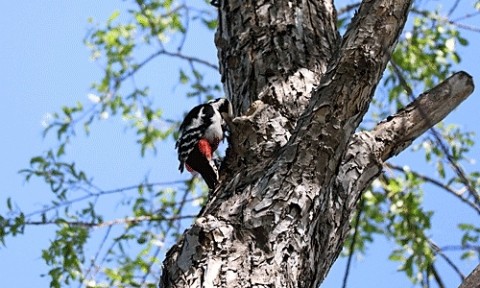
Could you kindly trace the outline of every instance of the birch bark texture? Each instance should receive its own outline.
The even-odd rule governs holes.
[[[350,227],[349,223],[361,194],[382,170],[383,162],[404,150],[413,140],[442,119],[472,93],[474,88],[472,79],[466,72],[459,72],[422,95],[402,110],[381,122],[371,131],[355,132],[368,108],[375,90],[406,21],[411,1],[377,0],[363,1],[342,39],[337,31],[334,1],[300,0],[255,1],[223,0],[219,8],[219,27],[215,37],[224,87],[237,115],[231,124],[233,128],[230,147],[221,173],[220,184],[211,194],[208,202],[193,225],[167,253],[159,286],[164,288],[171,287],[318,287],[339,255]]]

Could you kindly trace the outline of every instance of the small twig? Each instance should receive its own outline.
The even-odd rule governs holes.
[[[118,193],[124,192],[129,190],[138,189],[139,186],[143,186],[148,188],[156,186],[165,186],[176,185],[181,184],[186,182],[183,180],[175,180],[177,181],[162,182],[145,184],[135,185],[115,189],[111,190],[102,191],[95,193],[90,193],[81,197],[76,198],[71,200],[59,203],[53,206],[43,208],[43,209],[35,211],[25,215],[26,218],[50,211],[56,209],[63,206],[67,206],[72,204],[89,198]]]
[[[357,2],[359,3],[355,3],[347,5],[341,8],[337,11],[337,14],[340,15],[348,12],[359,7],[361,4],[361,2]]]
[[[469,205],[470,206],[480,214],[480,207],[474,203],[463,197],[462,198],[462,194],[456,191],[449,186],[433,178],[417,173],[419,172],[409,171],[409,173],[412,173],[415,177],[419,178],[424,181],[434,185],[445,190],[446,191],[460,199],[463,202]],[[385,163],[385,166],[393,170],[395,170],[401,172],[405,172],[405,171],[402,167],[394,165],[395,164]]]
[[[456,0],[452,7],[450,9],[447,15],[448,15],[449,18],[454,12],[457,8],[460,1],[461,0]]]
[[[187,201],[188,191],[189,190],[185,190],[182,198],[178,205],[177,212],[174,216],[178,215],[180,218],[180,213],[182,212],[184,207]],[[155,261],[151,261],[146,270],[141,282],[145,283],[147,278],[151,271],[151,269]],[[152,260],[153,259],[157,259],[160,252],[161,251],[161,247],[157,247],[156,251],[154,252]],[[170,220],[168,224],[168,228],[165,234],[165,237],[167,234],[174,225],[173,220]],[[197,215],[193,216],[188,218],[193,218],[197,217]]]
[[[363,196],[360,201],[359,209],[358,209],[355,222],[354,233],[352,237],[352,240],[350,244],[349,250],[349,254],[348,258],[345,272],[343,280],[343,284],[342,287],[345,288],[347,287],[347,282],[351,265],[351,262],[353,257],[355,244],[356,243],[357,235],[359,230],[359,226],[362,210],[363,212],[364,204],[365,200],[364,202]]]
[[[456,22],[470,18],[477,16],[480,14],[480,11],[475,11],[477,12],[469,13],[468,13],[462,16],[452,20],[452,21]]]
[[[182,36],[179,46],[177,48],[177,52],[181,52],[186,41],[188,32],[189,30],[190,18],[189,13],[189,9],[186,9],[185,16],[185,31]],[[185,3],[181,5],[186,7],[186,5]]]
[[[137,65],[131,70],[117,79],[117,82],[121,82],[130,77],[134,75],[141,68],[152,60],[161,55],[164,55],[174,57],[191,62],[195,62],[206,66],[218,71],[218,66],[211,63],[202,59],[192,56],[185,55],[179,52],[170,52],[163,49],[152,54],[144,60]]]
[[[430,265],[430,269],[429,269],[432,273],[436,282],[437,282],[439,288],[445,288],[445,286],[438,272],[433,263]]]
[[[93,259],[92,260],[90,265],[86,272],[84,274],[85,276],[88,276],[94,267],[96,262],[103,247],[107,240],[109,235],[110,235],[111,229],[114,226],[109,226],[104,236],[96,253]],[[83,284],[81,281],[79,284],[79,288],[80,288],[84,285]],[[86,278],[88,277],[84,277]]]
[[[453,21],[447,20],[448,23],[456,26],[462,29],[480,33],[480,28],[471,25],[460,23]]]
[[[161,55],[163,50],[160,50],[152,54],[144,60],[137,65],[131,70],[129,72],[118,78],[118,81],[121,82],[128,78],[132,76],[140,69],[149,62],[160,55]]]
[[[440,248],[430,239],[428,241],[430,245],[430,246],[435,253],[444,259],[451,268],[458,274],[462,281],[465,279],[465,276],[450,258],[444,254]]]
[[[61,221],[61,222],[53,220],[51,221],[25,221],[24,225],[52,225],[65,224],[69,226],[79,226],[87,228],[97,228],[108,227],[121,224],[126,224],[128,225],[146,221],[172,221],[191,218],[195,218],[197,215],[177,215],[170,217],[163,217],[160,215],[152,215],[154,216],[147,215],[142,216],[121,218],[120,218],[109,221],[94,223],[96,222],[72,221]]]
[[[441,247],[441,251],[451,251],[468,250],[477,250],[480,254],[480,246],[478,245],[470,245],[466,244],[468,245],[449,245]]]
[[[182,54],[178,52],[169,52],[165,50],[161,51],[161,54],[169,56],[175,57],[192,62],[199,63],[216,70],[218,71],[219,67],[216,65],[204,60],[193,56],[189,56]]]
[[[475,32],[479,32],[480,34],[480,28],[466,24],[460,23],[458,21],[463,18],[464,19],[472,17],[477,15],[477,13],[472,13],[471,15],[465,16],[458,18],[455,20],[450,20],[449,18],[440,16],[435,14],[424,11],[418,10],[413,8],[411,11],[412,13],[420,15],[431,19],[434,20],[453,25],[463,29]]]

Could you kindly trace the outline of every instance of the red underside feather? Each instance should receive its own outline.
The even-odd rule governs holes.
[[[200,139],[197,144],[200,152],[209,160],[212,158],[213,149],[209,142],[205,139]]]
[[[213,153],[218,147],[219,141],[217,140],[216,139],[212,146],[206,139],[200,139],[197,144],[198,150],[201,154],[205,156],[206,159],[210,161],[212,159]],[[197,171],[192,168],[186,163],[185,162],[185,166],[186,170],[192,173]]]
[[[194,149],[199,149],[196,151],[200,152],[209,162],[212,158],[213,154],[218,147],[218,145],[220,141],[217,139],[215,139],[214,143],[210,144],[207,139],[203,139],[198,140],[197,147]],[[197,172],[191,166],[186,163],[185,164],[185,168],[186,168],[188,172],[193,173]],[[190,161],[194,161],[194,160],[189,157]]]

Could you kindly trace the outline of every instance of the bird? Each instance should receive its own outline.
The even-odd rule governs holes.
[[[180,161],[179,169],[181,173],[186,169],[192,173],[196,172],[200,174],[206,183],[209,189],[213,189],[218,183],[218,169],[213,156],[219,145],[229,130],[228,123],[233,117],[233,111],[232,106],[229,100],[225,98],[218,98],[194,107],[188,112],[179,128],[179,137],[175,146],[177,150],[179,163]]]

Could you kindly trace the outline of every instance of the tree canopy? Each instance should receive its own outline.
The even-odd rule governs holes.
[[[37,211],[26,211],[16,205],[14,197],[6,199],[7,212],[0,215],[0,240],[6,246],[32,225],[54,225],[55,233],[49,246],[38,252],[46,263],[52,288],[80,283],[88,287],[157,287],[160,280],[165,253],[191,224],[208,199],[208,190],[200,178],[186,175],[181,178],[149,177],[149,170],[158,168],[156,163],[169,161],[160,168],[176,170],[173,142],[184,111],[170,103],[187,101],[188,105],[224,96],[232,91],[254,89],[250,87],[224,87],[225,77],[234,77],[214,60],[217,51],[196,51],[197,42],[213,42],[215,30],[219,27],[218,8],[208,2],[154,1],[131,1],[128,9],[113,11],[108,19],[88,19],[89,28],[83,41],[90,51],[91,58],[101,69],[103,77],[92,83],[88,101],[67,104],[51,115],[43,135],[55,139],[55,144],[47,151],[32,157],[20,172],[27,180],[40,179],[49,187],[51,200]],[[444,277],[457,277],[459,284],[480,260],[480,228],[477,220],[480,213],[480,171],[471,164],[475,159],[475,132],[455,123],[441,122],[414,142],[407,158],[391,159],[383,164],[384,170],[362,195],[342,253],[348,260],[345,276],[346,283],[352,255],[367,255],[381,237],[392,243],[388,260],[398,263],[399,270],[417,287],[444,286]],[[480,27],[469,23],[480,16],[480,3],[444,2],[444,8],[425,1],[415,1],[409,10],[409,19],[400,36],[370,104],[369,111],[361,121],[358,131],[373,129],[379,123],[388,123],[397,111],[407,111],[406,105],[417,100],[417,96],[452,77],[465,77],[455,73],[462,68],[463,50],[474,49],[470,44],[480,31]],[[123,187],[100,188],[97,178],[88,171],[93,167],[80,167],[71,151],[76,139],[91,137],[97,129],[96,123],[115,121],[118,127],[125,127],[138,147],[141,164],[131,169],[143,171],[145,176]],[[336,3],[338,34],[333,36],[332,42],[346,40],[344,33],[362,3]],[[443,239],[437,240],[432,217],[437,213],[451,215],[457,224],[448,243]],[[449,204],[434,210],[424,200],[428,194],[439,194]],[[468,213],[468,219],[456,217],[450,206],[450,201]],[[249,107],[234,101],[237,116],[246,115]],[[146,73],[158,73],[157,83],[145,83]],[[221,49],[224,43],[217,37],[215,45]],[[114,164],[112,159],[111,179],[116,177]],[[312,59],[326,57],[331,55],[311,55]],[[105,203],[117,208],[106,211]],[[245,92],[254,101],[254,94]],[[292,118],[301,116],[292,112]],[[212,37],[199,38],[198,34]]]

